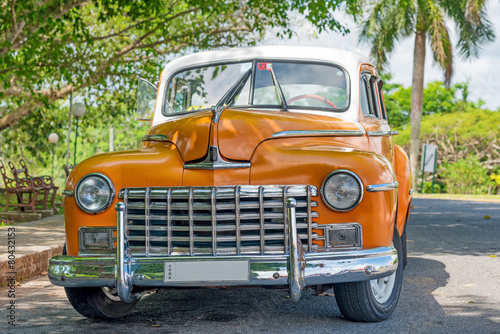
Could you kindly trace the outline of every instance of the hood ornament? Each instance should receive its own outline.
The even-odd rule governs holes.
[[[223,159],[220,154],[218,146],[213,145],[209,147],[208,153],[204,161],[196,163],[185,163],[184,166],[185,169],[206,169],[210,170],[223,169],[246,168],[251,167],[251,163],[247,162],[231,162]]]

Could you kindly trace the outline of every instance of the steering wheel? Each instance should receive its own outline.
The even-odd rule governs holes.
[[[312,94],[306,94],[302,95],[299,95],[292,98],[286,101],[287,104],[290,104],[298,100],[307,98],[316,100],[322,102],[331,107],[337,109],[339,109],[333,102],[329,100],[324,97],[318,95]]]

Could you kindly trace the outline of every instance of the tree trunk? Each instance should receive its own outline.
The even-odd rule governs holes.
[[[424,76],[425,54],[425,43],[426,31],[417,31],[415,38],[413,69],[413,76],[411,100],[411,132],[410,155],[410,160],[412,172],[412,182],[414,191],[417,191],[417,181],[420,171],[418,162],[419,160],[420,132],[423,102]]]

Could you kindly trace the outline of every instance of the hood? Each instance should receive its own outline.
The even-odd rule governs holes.
[[[148,134],[163,134],[168,136],[169,140],[176,145],[184,161],[190,161],[199,159],[205,157],[209,144],[210,132],[212,115],[212,111],[204,111],[202,112],[190,113],[178,116],[173,116],[169,121],[155,126],[151,128]]]
[[[218,146],[220,154],[225,158],[231,160],[249,161],[256,147],[263,141],[273,138],[273,134],[284,131],[341,130],[360,131],[360,127],[354,122],[335,117],[305,113],[300,113],[280,111],[233,109],[229,108],[223,111],[218,122],[214,124],[212,120],[212,111],[197,112],[173,117],[169,121],[152,127],[148,134],[162,134],[168,136],[169,140],[177,147],[184,161],[192,161],[201,159],[205,157],[209,146]]]
[[[263,111],[232,109],[228,109],[223,112],[217,125],[218,140],[218,144],[221,155],[227,159],[249,161],[255,149],[262,141],[272,138],[274,133],[285,131],[322,130],[349,130],[360,131],[360,127],[354,122],[334,117],[304,113],[300,113],[281,111]]]

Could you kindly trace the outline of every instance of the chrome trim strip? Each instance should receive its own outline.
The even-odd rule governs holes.
[[[303,287],[301,284],[301,280],[299,260],[300,259],[299,250],[298,238],[296,225],[295,208],[297,204],[296,200],[293,198],[288,198],[286,202],[287,209],[288,213],[288,221],[290,240],[289,268],[289,279],[290,297],[293,302],[297,302],[300,300],[301,294]]]
[[[265,249],[265,239],[264,212],[264,204],[263,206],[264,200],[264,195],[263,188],[261,185],[259,188],[259,199],[258,197],[259,203],[259,212],[260,232],[260,251],[261,255],[264,255]]]
[[[399,132],[397,131],[368,131],[368,136],[372,137],[385,136],[390,136],[399,135]]]
[[[185,169],[208,169],[210,170],[221,169],[248,168],[251,167],[251,163],[241,162],[231,162],[223,159],[220,154],[218,146],[210,146],[207,156],[204,161],[197,163],[185,163],[184,166]]]
[[[189,188],[188,200],[189,216],[189,253],[192,257],[193,254],[194,248],[194,229],[193,208],[193,188]]]
[[[149,135],[146,135],[142,137],[141,141],[169,141],[169,137],[167,135],[161,134],[153,134]]]
[[[211,196],[210,200],[211,204],[212,220],[212,255],[215,256],[217,255],[217,229],[216,200],[216,190],[214,187],[211,192]],[[235,213],[236,217],[237,216],[239,214]]]
[[[397,188],[398,188],[399,184],[398,182],[391,182],[389,183],[380,184],[372,185],[368,185],[365,189],[369,192],[376,192],[393,190]]]
[[[73,197],[74,195],[74,191],[65,189],[62,190],[62,195],[66,196],[67,197]]]
[[[274,133],[272,137],[274,138],[279,137],[302,136],[363,136],[365,132],[357,130],[296,130],[292,131],[283,131]]]
[[[236,237],[236,243],[237,241],[236,247],[237,251],[237,255],[241,255],[241,240],[240,219],[240,186],[236,186],[235,189],[235,217]]]
[[[305,261],[304,278],[306,286],[371,280],[391,275],[396,271],[398,263],[397,250],[392,247],[381,247],[352,251],[338,251],[309,253],[305,255]],[[248,259],[250,263],[250,280],[246,282],[208,282],[192,284],[186,283],[163,283],[165,262],[174,261],[193,261],[214,260],[214,257],[196,256],[148,258],[144,257],[131,259],[131,280],[134,286],[148,287],[213,286],[269,286],[288,285],[288,254],[278,256],[218,256],[217,259],[226,260],[243,260]],[[61,255],[50,258],[48,273],[51,283],[59,286],[72,287],[116,287],[115,275],[116,265],[115,257],[82,257]],[[366,270],[370,266],[372,271]]]
[[[412,195],[414,191],[413,187],[411,190],[410,188],[409,195]]]
[[[283,204],[284,222],[283,226],[284,230],[283,232],[285,237],[284,240],[284,254],[289,254],[290,250],[289,249],[289,229],[287,225],[289,220],[289,215],[287,207],[287,200],[286,202],[288,186],[284,186],[283,189]]]
[[[169,188],[167,194],[167,254],[170,256],[172,252],[172,230],[171,226],[172,214],[172,188]]]
[[[150,255],[150,248],[151,244],[150,235],[150,193],[151,189],[149,187],[146,191],[145,196],[145,254],[148,258]]]
[[[312,187],[308,186],[307,191],[307,214],[308,234],[308,249],[311,250],[312,248],[313,243],[312,242],[312,223],[311,210],[312,212],[311,203],[311,188]]]

